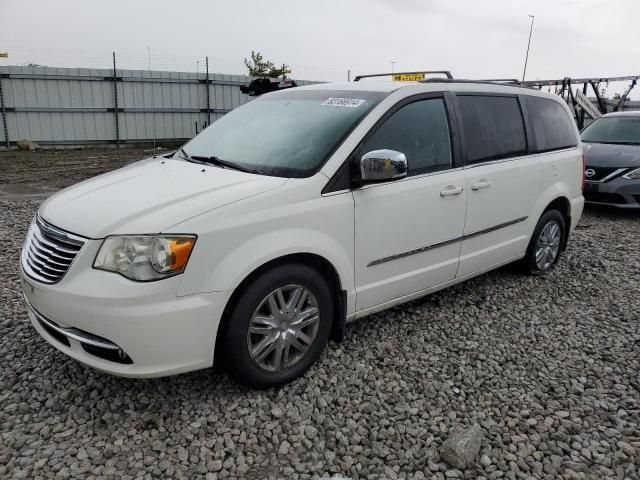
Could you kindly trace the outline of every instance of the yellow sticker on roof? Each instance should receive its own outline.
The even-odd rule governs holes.
[[[405,74],[395,74],[392,76],[394,81],[403,81],[407,82],[412,81],[416,81],[421,80],[425,78],[425,74],[423,73],[409,73]]]

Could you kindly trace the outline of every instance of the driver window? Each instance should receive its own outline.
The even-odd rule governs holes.
[[[389,149],[404,153],[407,159],[409,176],[423,174],[451,168],[452,164],[451,145],[447,114],[443,99],[437,98],[417,101],[407,104],[392,114],[376,132],[365,142],[361,151],[363,154],[374,150]]]

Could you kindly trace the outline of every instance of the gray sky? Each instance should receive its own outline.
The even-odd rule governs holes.
[[[293,77],[320,80],[346,80],[348,68],[353,74],[391,70],[390,60],[396,61],[395,70],[448,69],[459,78],[521,77],[529,30],[529,14],[536,15],[527,75],[528,79],[570,76],[614,76],[640,73],[640,0],[314,0],[169,1],[165,0],[66,0],[62,2],[30,0],[0,0],[0,51],[9,51],[9,61],[0,60],[0,65],[31,62],[53,66],[108,67],[112,49],[117,52],[120,67],[126,68],[148,68],[147,46],[151,53],[151,68],[161,70],[204,70],[204,55],[210,56],[211,70],[222,73],[243,73],[242,60],[253,48],[277,63],[285,62],[293,67]],[[624,90],[625,84],[612,84],[608,93]],[[640,86],[632,97],[640,97]]]

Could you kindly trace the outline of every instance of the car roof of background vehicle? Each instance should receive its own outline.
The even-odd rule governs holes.
[[[619,117],[623,116],[628,117],[640,117],[640,111],[623,111],[619,112],[614,112],[608,113],[602,116],[603,117]]]

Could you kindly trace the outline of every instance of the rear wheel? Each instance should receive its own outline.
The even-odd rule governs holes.
[[[282,265],[264,273],[250,284],[240,296],[230,317],[224,340],[224,347],[230,373],[241,383],[255,387],[264,388],[286,383],[300,376],[317,360],[327,343],[333,317],[333,299],[330,287],[320,274],[307,265]]]
[[[537,224],[527,250],[527,253],[523,261],[526,271],[531,274],[538,275],[546,273],[554,267],[558,261],[564,241],[566,233],[566,228],[564,218],[560,212],[556,210],[549,210],[543,214]]]

